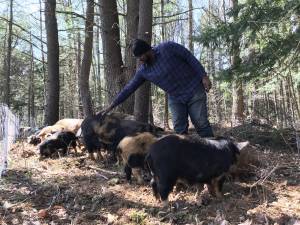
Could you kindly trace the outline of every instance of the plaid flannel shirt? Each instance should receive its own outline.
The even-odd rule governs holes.
[[[147,80],[155,84],[168,93],[171,98],[183,103],[187,102],[194,94],[201,84],[202,78],[206,74],[205,70],[198,60],[194,56],[192,53],[183,46],[174,42],[164,42],[153,48],[155,59],[152,64],[144,64],[139,67],[134,76],[117,96],[112,103],[113,107],[117,106],[127,99],[133,92]]]

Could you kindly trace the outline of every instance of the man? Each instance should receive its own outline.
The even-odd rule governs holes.
[[[206,93],[211,87],[211,83],[203,67],[197,59],[183,46],[174,42],[164,42],[153,48],[146,42],[137,38],[133,45],[133,54],[140,60],[142,64],[137,70],[135,75],[113,101],[110,106],[101,112],[105,114],[124,101],[141,85],[147,80],[155,84],[168,93],[169,103],[169,107],[171,112],[174,129],[178,134],[187,134],[188,130],[188,114],[198,134],[203,137],[209,137],[213,136],[212,129],[208,120],[207,109],[207,98]]]

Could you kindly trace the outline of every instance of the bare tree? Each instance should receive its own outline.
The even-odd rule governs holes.
[[[116,0],[100,0],[101,27],[101,32],[103,48],[104,74],[105,72],[106,89],[108,94],[106,103],[109,104],[124,86],[126,82],[125,81],[122,73],[123,71],[123,65],[121,53],[118,13]]]
[[[40,31],[40,36],[41,54],[42,65],[43,79],[44,88],[43,91],[43,101],[46,106],[46,98],[47,90],[46,79],[47,81],[46,67],[44,51],[43,34],[43,29],[42,12],[42,2],[43,1],[39,0],[40,12]],[[46,110],[44,110],[44,120],[46,117]]]
[[[125,60],[124,73],[124,79],[127,81],[131,79],[134,74],[136,69],[136,60],[132,53],[132,40],[136,38],[137,38],[138,25],[139,19],[139,0],[127,0],[127,14],[126,19],[127,23],[126,40]],[[134,108],[134,95],[132,95],[122,104],[122,108],[124,112],[129,114],[133,114]]]
[[[234,125],[238,124],[242,122],[244,118],[244,104],[243,89],[243,85],[242,80],[236,77],[233,82],[232,89],[232,94],[233,100],[232,98],[233,103],[232,108],[232,124]],[[241,62],[240,53],[240,49],[239,34],[235,34],[233,38],[232,47],[232,63],[231,61],[233,71],[236,71]],[[238,16],[238,0],[232,0],[232,5],[234,13],[233,18],[235,20],[237,20]]]
[[[58,33],[56,15],[56,0],[45,0],[45,21],[47,37],[47,45],[48,53],[47,51],[48,70],[47,89],[45,115],[45,121],[44,123],[48,125],[53,124],[59,119],[59,50]]]
[[[194,55],[194,51],[193,34],[193,2],[192,0],[188,0],[189,6],[188,18],[189,24],[189,49]]]
[[[142,39],[146,41],[150,44],[151,44],[152,32],[152,13],[153,15],[152,5],[153,1],[151,0],[140,0],[139,11],[139,17],[138,34],[138,38]],[[144,122],[148,122],[149,112],[150,89],[151,85],[150,82],[147,81],[136,91],[135,96],[135,101],[134,112],[135,118],[139,121]]]
[[[35,96],[34,89],[35,91],[34,84],[34,57],[33,53],[32,38],[30,33],[30,43],[31,41],[30,48],[31,59],[29,75],[28,88],[28,122],[29,126],[34,127],[35,127],[35,107],[34,100]]]
[[[12,45],[12,33],[13,15],[13,0],[10,0],[10,17],[8,25],[9,26],[8,30],[7,47],[6,61],[4,64],[5,81],[4,88],[4,97],[3,102],[7,104],[8,107],[10,107],[10,86],[11,68],[11,63]]]
[[[164,128],[168,130],[170,129],[169,124],[169,117],[168,100],[168,94],[166,93],[164,93]],[[166,28],[166,24],[164,20],[164,12],[165,0],[161,0],[161,19],[162,17],[161,31],[162,41],[165,41]]]
[[[97,96],[98,102],[97,100],[98,105],[102,108],[102,99],[101,80],[101,70],[100,49],[100,28],[101,27],[97,26],[96,31],[96,49],[97,67]],[[97,17],[97,24],[100,24],[100,19],[101,18]]]
[[[89,89],[89,77],[92,60],[93,39],[93,35],[94,13],[94,1],[92,0],[87,0],[86,20],[85,23],[85,39],[83,56],[81,70],[79,80],[79,84],[81,99],[82,100],[84,116],[88,116],[93,114],[93,110],[92,101]]]
[[[77,43],[76,64],[77,65],[76,68],[78,82],[78,86],[79,96],[77,96],[78,98],[78,116],[79,118],[83,117],[83,111],[82,102],[80,96],[81,96],[80,91],[81,93],[79,86],[80,88],[79,79],[80,81],[81,64],[81,39],[80,30],[77,34],[77,40],[76,45]]]

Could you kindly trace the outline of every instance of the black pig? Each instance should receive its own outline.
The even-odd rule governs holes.
[[[90,116],[85,119],[82,123],[81,127],[82,131],[83,141],[88,151],[91,158],[94,159],[93,155],[94,151],[98,153],[98,157],[102,157],[100,152],[101,148],[108,150],[113,153],[113,159],[116,160],[116,150],[119,143],[125,136],[131,136],[141,132],[149,132],[154,133],[159,129],[154,126],[136,121],[128,118],[128,116],[120,113],[114,113],[103,116],[99,114],[94,116]]]
[[[54,136],[56,136],[57,137],[46,140],[42,143],[39,145],[40,153],[41,157],[48,157],[57,156],[58,154],[59,153],[63,155],[65,155],[67,153],[68,149],[69,146],[75,149],[75,153],[77,145],[76,142],[77,138],[74,133],[70,132],[60,132]]]
[[[146,158],[146,162],[150,170],[152,177],[151,184],[155,198],[160,198],[166,206],[168,203],[168,195],[172,190],[177,181],[183,180],[189,184],[203,183],[207,184],[210,193],[215,196],[222,196],[221,192],[225,177],[225,173],[237,162],[240,150],[248,144],[248,142],[236,143],[226,138],[206,139],[198,137],[178,135],[169,135],[162,138],[152,145]]]

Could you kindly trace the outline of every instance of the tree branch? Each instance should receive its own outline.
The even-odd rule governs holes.
[[[189,19],[187,18],[184,18],[180,19],[176,19],[168,21],[163,22],[153,23],[152,27],[153,26],[160,25],[162,24],[166,24],[179,21],[184,21]]]
[[[195,8],[181,12],[175,13],[177,14],[167,15],[161,16],[153,17],[154,19],[163,18],[168,18],[173,17],[187,13],[190,11],[201,9],[204,9],[204,7],[200,7],[202,8]]]
[[[24,28],[20,25],[13,22],[12,24],[17,27],[21,29],[23,31],[30,35],[30,32]],[[42,40],[38,37],[35,35],[31,34],[32,36],[33,37],[40,41],[44,44],[46,44],[46,42]],[[7,22],[11,22],[9,20],[4,17],[0,16],[0,20],[3,20]]]

